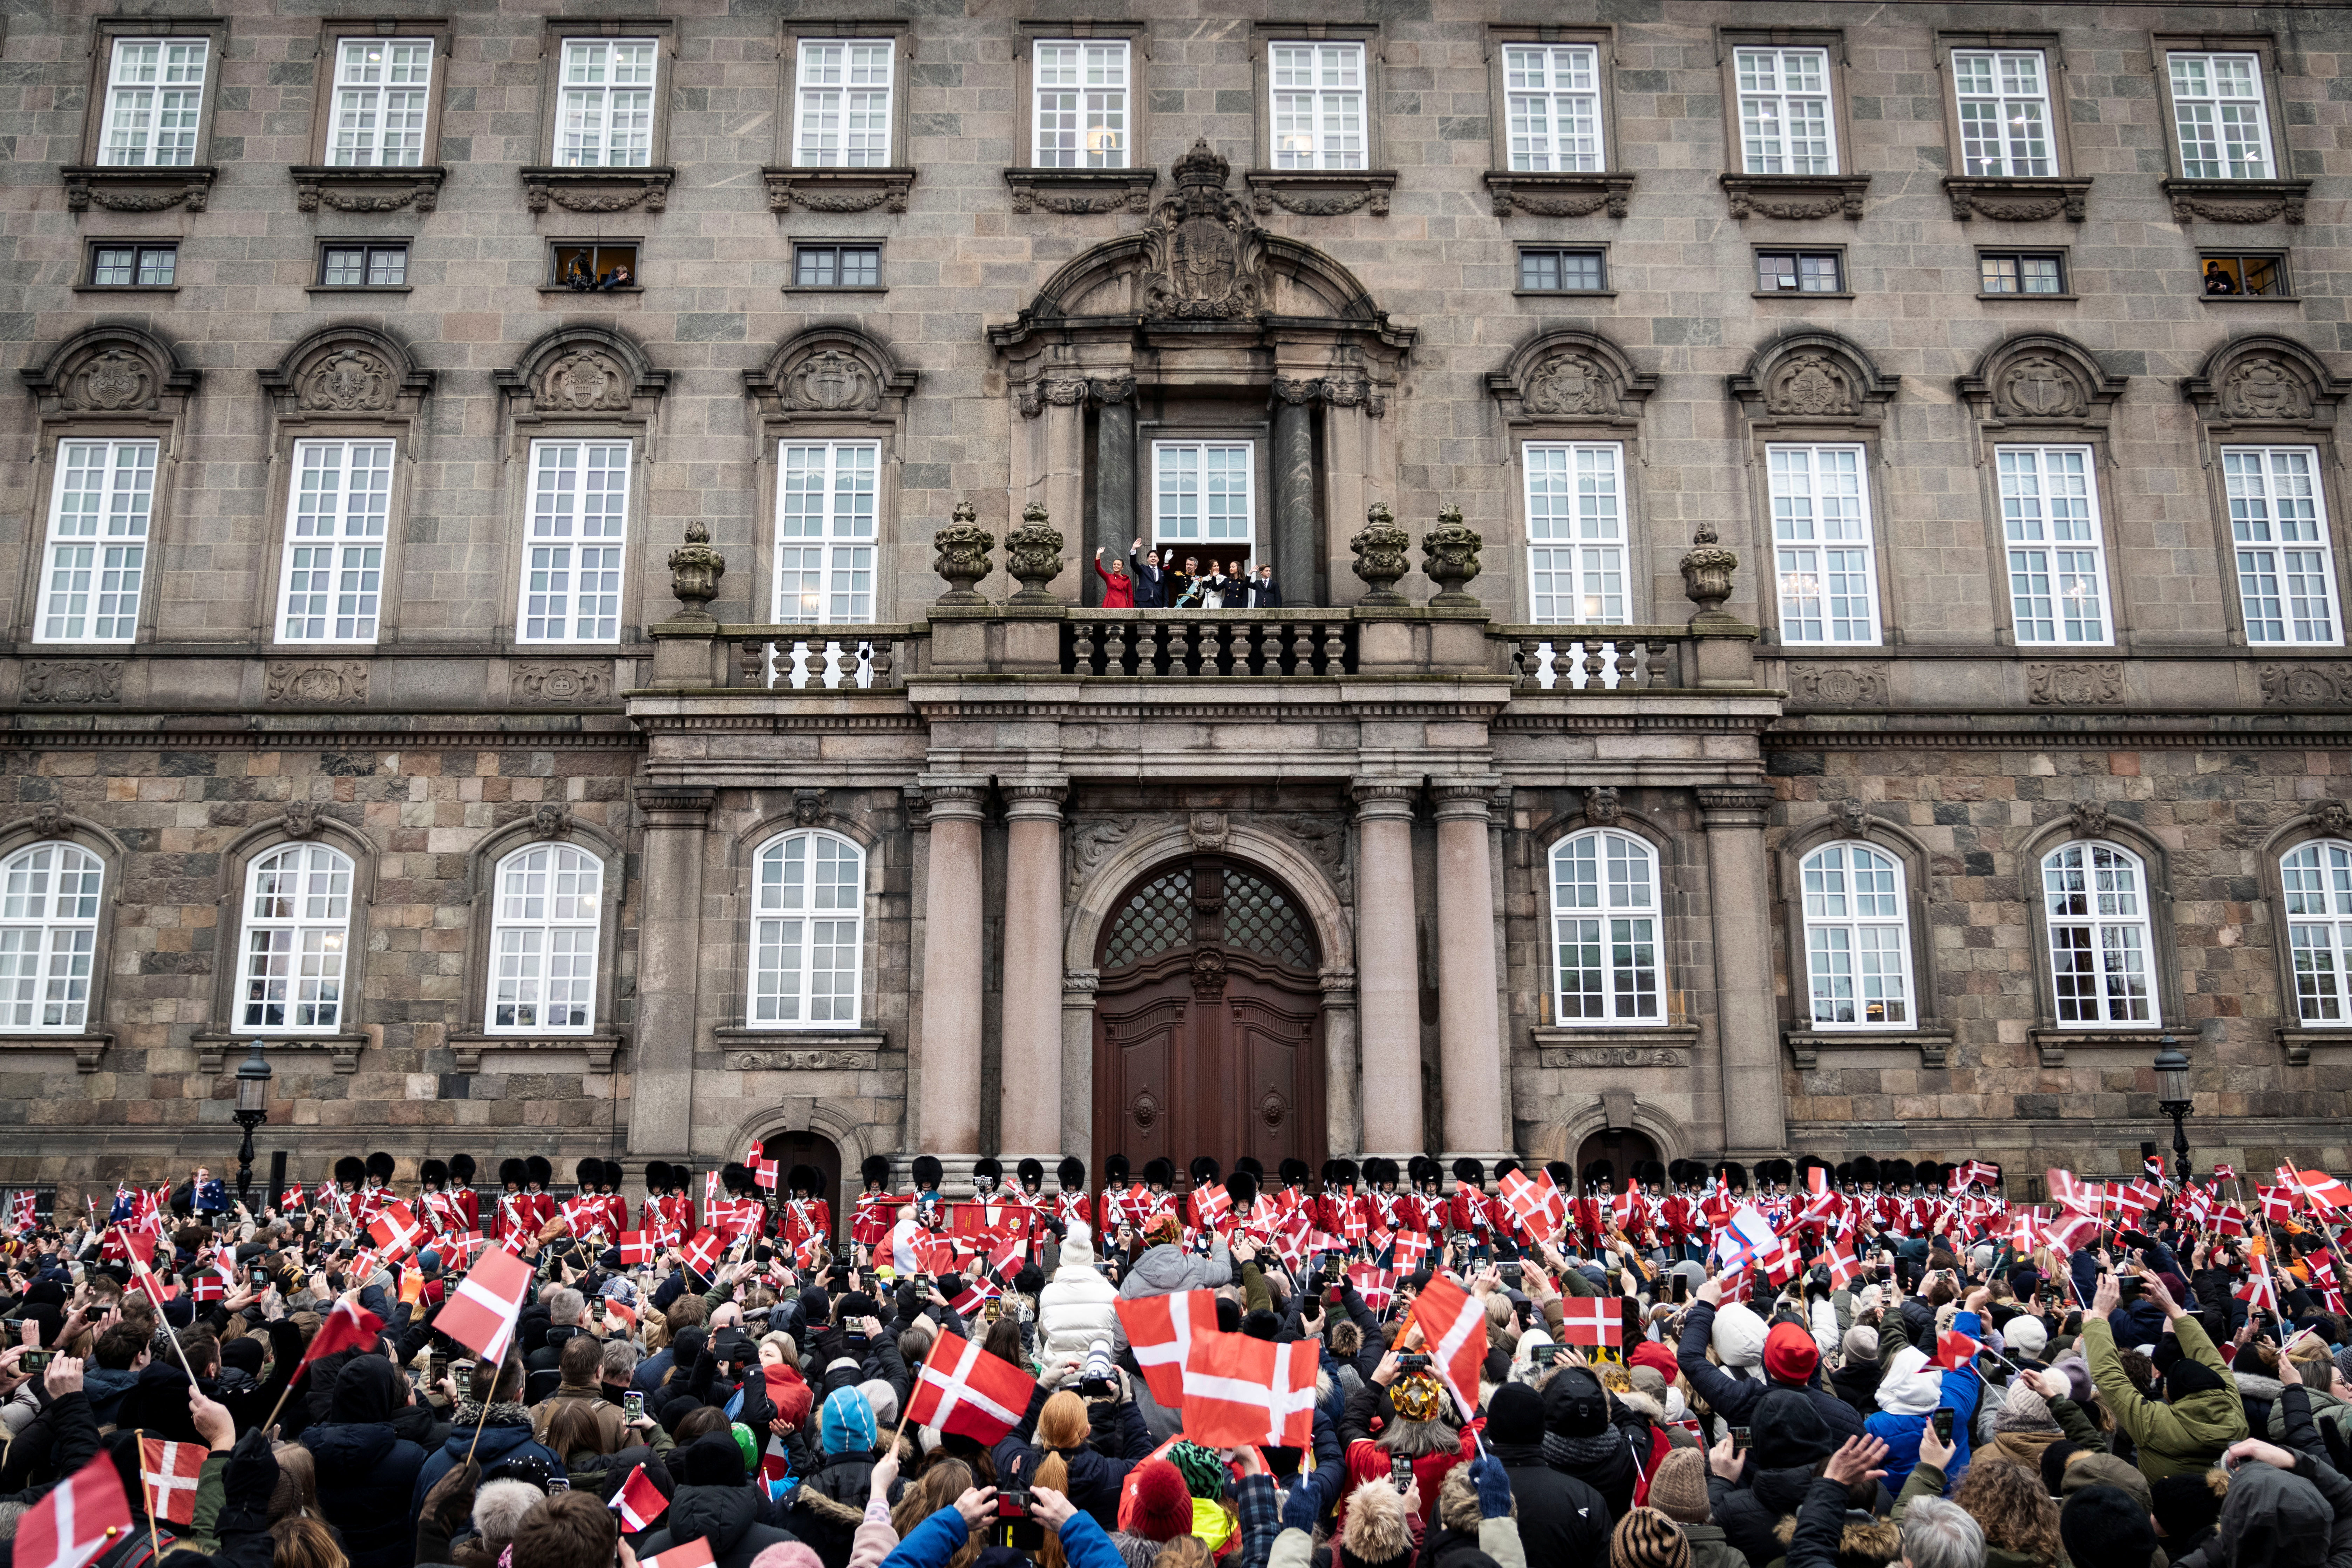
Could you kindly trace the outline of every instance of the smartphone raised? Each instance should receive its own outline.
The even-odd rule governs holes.
[[[1734,1426],[1729,1429],[1735,1454],[1744,1453],[1748,1449],[1749,1438],[1749,1428],[1745,1426]]]
[[[1954,1426],[1954,1412],[1948,1408],[1939,1408],[1931,1413],[1931,1424],[1940,1443],[1948,1445],[1952,1443]]]
[[[1391,1481],[1400,1496],[1411,1490],[1414,1479],[1412,1458],[1404,1456],[1394,1456],[1391,1459]]]
[[[642,1418],[645,1413],[645,1395],[642,1391],[631,1390],[624,1394],[622,1403],[625,1418],[631,1421]]]

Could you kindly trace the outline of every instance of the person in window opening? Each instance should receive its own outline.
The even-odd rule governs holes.
[[[595,282],[583,267],[581,258],[574,254],[569,264],[563,278],[563,285],[568,289],[577,291],[587,291],[595,287]]]
[[[1234,559],[1226,563],[1222,570],[1213,570],[1211,580],[1213,602],[1208,606],[1214,608],[1240,608],[1245,605],[1248,579],[1242,562]]]
[[[1274,579],[1271,564],[1261,563],[1248,586],[1248,607],[1254,609],[1270,609],[1282,607],[1283,602],[1281,592]]]
[[[1141,542],[1139,536],[1131,543],[1129,560],[1136,607],[1166,607],[1169,597],[1168,572],[1161,565],[1160,552],[1141,552]]]
[[[633,281],[630,269],[625,264],[618,265],[602,277],[597,286],[601,289],[606,290],[630,287]]]
[[[1106,572],[1102,559],[1104,551],[1099,546],[1095,550],[1094,568],[1104,585],[1101,607],[1108,609],[1130,608],[1135,606],[1135,581],[1129,576],[1125,563],[1114,558]]]
[[[1200,595],[1199,604],[1202,608],[1211,610],[1223,609],[1225,605],[1225,590],[1229,581],[1220,563],[1212,559],[1209,570],[1196,584]]]
[[[1169,605],[1177,608],[1199,607],[1202,593],[1205,592],[1205,583],[1200,574],[1196,558],[1188,556],[1181,572],[1168,573]]]
[[[2203,279],[2205,292],[2209,295],[2233,295],[2241,292],[2239,283],[2218,260],[2208,260]]]

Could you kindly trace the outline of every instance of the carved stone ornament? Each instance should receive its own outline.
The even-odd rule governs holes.
[[[2270,664],[2261,667],[2259,676],[2264,704],[2272,706],[2329,706],[2352,702],[2352,669],[2331,665],[2299,665]]]
[[[1876,668],[1801,667],[1793,673],[1795,693],[1804,705],[1832,707],[1883,707],[1887,702],[1888,689],[1885,673]]]
[[[398,381],[393,368],[378,355],[358,347],[344,347],[320,360],[303,379],[298,403],[306,411],[339,413],[380,412],[394,406]]]
[[[1223,997],[1228,978],[1226,956],[1222,949],[1210,946],[1197,946],[1192,953],[1192,980],[1194,995],[1205,999]]]
[[[2124,696],[2122,666],[2118,662],[2070,661],[2027,665],[2028,700],[2036,706],[2079,706],[2120,703]]]
[[[344,213],[385,213],[411,207],[422,215],[436,210],[438,194],[446,172],[440,166],[406,166],[367,168],[324,165],[298,165],[291,169],[298,212],[315,213],[323,208]]]
[[[289,802],[283,816],[281,828],[288,839],[309,840],[316,838],[320,833],[321,817],[319,806],[313,802],[304,800]]]
[[[538,409],[569,413],[626,412],[631,406],[631,379],[625,369],[609,354],[594,349],[578,348],[561,354],[541,375],[532,395]]]
[[[65,408],[100,411],[121,411],[137,408],[151,409],[157,405],[155,374],[144,357],[127,348],[110,348],[94,354],[68,381],[61,404]]]
[[[1150,212],[1150,190],[1157,178],[1155,170],[1078,170],[1015,168],[1003,171],[1011,193],[1011,210],[1017,215],[1042,211],[1071,216],[1126,212],[1140,216]]]
[[[613,673],[609,663],[584,663],[579,664],[534,662],[515,664],[510,670],[510,697],[517,701],[554,706],[597,705],[611,701],[613,695]]]
[[[783,378],[781,399],[787,407],[798,410],[835,413],[852,411],[869,412],[880,407],[880,390],[871,372],[856,356],[837,349],[827,349],[810,355]]]
[[[1387,216],[1395,176],[1392,171],[1255,171],[1246,175],[1254,211],[1262,216],[1279,210],[1307,216],[1338,216],[1363,211],[1373,216]]]
[[[672,551],[667,562],[673,577],[673,594],[683,607],[677,618],[683,620],[710,620],[707,607],[726,571],[725,556],[709,543],[709,532],[704,521],[693,520],[685,526],[683,544]]]
[[[2330,799],[2315,803],[2310,814],[2313,821],[2322,833],[2330,837],[2343,837],[2352,823],[2352,813],[2343,802]]]
[[[990,574],[993,536],[978,525],[976,509],[968,500],[956,503],[950,525],[934,531],[934,571],[950,584],[950,591],[940,598],[940,604],[975,605],[985,603],[975,585]]]
[[[2276,358],[2250,356],[2233,363],[2223,377],[2217,400],[2223,417],[2239,420],[2300,421],[2311,417],[2311,399],[2301,377],[2287,364]]]
[[[1193,853],[1218,853],[1223,851],[1228,841],[1230,828],[1224,813],[1213,811],[1196,811],[1189,814],[1187,820],[1187,836]]]
[[[42,839],[53,839],[64,837],[71,827],[71,817],[62,807],[53,803],[45,803],[35,807],[31,814],[30,824],[33,833]]]
[[[1838,217],[1857,220],[1863,216],[1869,175],[1757,175],[1727,174],[1717,177],[1726,193],[1729,216],[1737,219],[1753,216],[1797,221]]]
[[[1591,355],[1573,352],[1557,354],[1542,362],[1528,374],[1521,398],[1528,414],[1560,417],[1583,415],[1613,416],[1621,413],[1620,399],[1613,378],[1607,367]]]
[[[1088,400],[1097,406],[1119,405],[1136,398],[1138,385],[1131,375],[1122,375],[1115,379],[1091,380],[1087,384]]]
[[[2074,803],[2069,808],[2070,829],[2074,837],[2097,838],[2106,836],[2109,825],[2107,806],[2097,800]]]
[[[1846,799],[1836,804],[1835,810],[1841,830],[1846,837],[1861,837],[1865,831],[1868,822],[1868,813],[1865,805],[1859,800]]]
[[[909,189],[917,175],[912,168],[814,168],[767,166],[761,172],[771,212],[783,214],[797,207],[809,212],[845,214],[878,210],[896,214],[907,212]]]
[[[1073,889],[1100,868],[1114,854],[1133,838],[1144,825],[1141,816],[1128,814],[1112,816],[1084,816],[1074,818],[1065,829],[1064,837],[1068,863],[1066,882]]]
[[[272,703],[308,705],[340,705],[362,703],[366,699],[369,665],[363,660],[344,660],[316,662],[274,662],[266,668],[266,700]]]
[[[1262,237],[1245,205],[1227,192],[1230,165],[1202,139],[1173,167],[1176,194],[1158,205],[1146,229],[1148,277],[1143,290],[1146,315],[1158,318],[1223,320],[1256,317],[1265,310]]]
[[[1367,523],[1349,542],[1355,557],[1353,571],[1369,587],[1361,603],[1370,605],[1402,606],[1408,602],[1394,584],[1411,569],[1407,552],[1412,543],[1408,531],[1395,523],[1391,509],[1383,502],[1373,502],[1367,510]]]
[[[1148,1131],[1159,1120],[1160,1112],[1159,1102],[1148,1089],[1139,1093],[1131,1102],[1129,1110],[1129,1117],[1139,1131]]]
[[[793,816],[796,824],[803,828],[814,826],[831,815],[828,793],[820,789],[803,789],[795,792],[793,807]]]
[[[869,1051],[806,1049],[799,1050],[730,1051],[723,1054],[726,1068],[732,1071],[869,1069],[875,1065],[876,1053]]]
[[[1832,356],[1815,352],[1794,354],[1775,367],[1764,388],[1764,408],[1772,415],[1814,417],[1852,416],[1860,411],[1853,378],[1848,368]]]
[[[1352,880],[1347,857],[1348,834],[1342,823],[1331,817],[1297,812],[1263,818],[1264,826],[1295,847],[1304,850],[1326,874],[1343,902],[1352,901]]]
[[[25,663],[19,696],[26,703],[73,705],[110,704],[121,701],[121,661],[110,660],[29,660]]]
[[[619,212],[641,206],[647,212],[664,212],[674,169],[642,165],[584,168],[531,167],[520,171],[526,188],[526,205],[531,213],[546,213],[551,205],[572,212],[599,214]]]
[[[1679,566],[1685,584],[1685,596],[1700,607],[1695,620],[1718,618],[1725,615],[1720,606],[1732,594],[1733,579],[1739,560],[1736,552],[1719,544],[1717,533],[1711,523],[1702,522],[1695,533],[1693,546],[1681,559]]]
[[[2082,416],[2090,407],[2090,395],[2073,365],[2051,354],[2031,354],[2017,359],[2004,369],[1995,387],[1994,412],[2004,418],[2054,419]]]
[[[1320,398],[1324,384],[1318,379],[1305,379],[1276,376],[1272,381],[1272,395],[1276,402],[1295,406],[1311,405]]]
[[[2243,224],[2282,220],[2288,225],[2302,225],[2311,180],[2167,179],[2160,184],[2171,205],[2174,221]]]
[[[1440,588],[1431,604],[1441,605],[1475,605],[1478,601],[1464,590],[1480,573],[1479,552],[1483,542],[1482,536],[1465,523],[1460,507],[1450,503],[1440,509],[1437,526],[1423,534],[1422,544],[1424,574]]]
[[[217,170],[212,165],[137,166],[103,165],[66,165],[59,170],[66,186],[67,210],[79,214],[94,205],[106,211],[152,212],[183,205],[190,213],[204,213]]]
[[[1048,586],[1063,569],[1064,535],[1049,524],[1043,503],[1032,501],[1023,509],[1023,526],[1008,533],[1005,541],[1008,571],[1022,585],[1007,602],[1021,605],[1052,605],[1057,603]]]
[[[1622,814],[1621,793],[1616,786],[1598,785],[1586,789],[1582,813],[1589,823],[1601,826],[1612,826],[1621,820]]]
[[[541,802],[535,805],[532,815],[532,837],[542,841],[561,839],[568,836],[572,826],[570,813],[563,804],[556,802]]]
[[[2004,222],[2046,221],[2062,216],[2072,222],[2084,219],[2091,178],[1952,178],[1943,181],[1955,219],[1965,222],[1976,216]]]
[[[1506,217],[1517,211],[1541,217],[1580,217],[1605,210],[1610,218],[1626,217],[1636,176],[1629,174],[1573,174],[1490,171],[1484,177],[1489,188],[1494,216]]]
[[[1691,1058],[1688,1050],[1667,1047],[1624,1046],[1596,1046],[1589,1047],[1543,1047],[1539,1052],[1540,1066],[1550,1067],[1624,1068],[1687,1068]]]

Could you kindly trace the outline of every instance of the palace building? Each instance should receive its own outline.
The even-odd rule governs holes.
[[[160,0],[136,16],[72,0],[11,15],[0,50],[2,350],[20,377],[0,414],[5,797],[0,818],[0,1182],[79,1187],[227,1161],[236,1065],[258,1040],[276,1071],[262,1145],[314,1180],[339,1153],[736,1160],[749,1144],[852,1178],[863,1156],[1126,1156],[1667,1158],[1866,1152],[2118,1171],[2168,1133],[2151,1062],[2168,1040],[2189,1058],[2198,1157],[2343,1167],[2352,1156],[2352,662],[2346,659],[2343,408],[2352,386],[2352,14],[2324,6],[1375,0],[1251,10],[553,0],[541,6]],[[1137,610],[1099,571],[1140,542],[1202,582],[1192,603]],[[1269,568],[1276,608],[1223,582]]]

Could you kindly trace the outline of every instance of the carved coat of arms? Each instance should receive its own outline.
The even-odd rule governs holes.
[[[1255,316],[1265,310],[1259,232],[1245,205],[1228,193],[1229,163],[1202,140],[1172,166],[1177,194],[1159,205],[1148,231],[1151,266],[1145,291],[1146,311],[1154,316],[1225,319]]]

